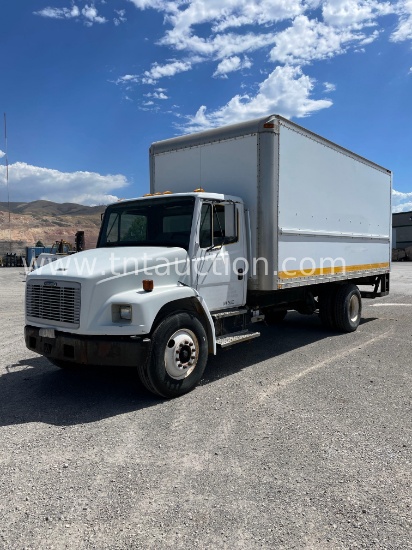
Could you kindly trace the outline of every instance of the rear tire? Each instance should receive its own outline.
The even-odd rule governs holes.
[[[323,291],[319,298],[319,316],[322,324],[325,328],[329,329],[336,330],[337,326],[335,315],[335,303],[337,291],[338,290],[336,286],[331,286]]]
[[[206,331],[200,321],[193,313],[183,312],[170,316],[163,320],[153,332],[151,353],[146,363],[138,365],[138,373],[141,381],[147,389],[153,393],[166,398],[178,397],[194,389],[200,381],[205,369],[208,356],[208,347]]]
[[[341,285],[336,295],[335,302],[335,313],[336,325],[338,329],[344,332],[351,332],[356,331],[360,323],[362,310],[361,294],[357,286],[352,284]]]

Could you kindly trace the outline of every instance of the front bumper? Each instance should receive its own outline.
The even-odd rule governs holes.
[[[40,336],[40,328],[27,325],[25,329],[25,341],[28,349],[48,358],[77,364],[107,366],[128,366],[135,367],[140,363],[147,361],[150,354],[151,347],[149,338],[112,337],[108,336],[87,336],[75,335],[55,330],[55,338]]]

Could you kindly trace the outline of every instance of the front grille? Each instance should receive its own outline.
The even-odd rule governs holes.
[[[42,280],[34,282],[28,282],[26,293],[26,309],[27,317],[35,320],[39,320],[51,322],[57,326],[78,328],[80,324],[81,288],[79,283],[63,281],[57,282],[53,281]]]

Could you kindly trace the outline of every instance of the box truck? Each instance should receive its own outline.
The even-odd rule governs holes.
[[[385,296],[389,291],[391,212],[391,175],[390,171],[277,115],[154,143],[150,149],[150,193],[139,199],[120,201],[108,207],[103,218],[97,249],[62,258],[27,275],[25,337],[28,348],[41,354],[63,369],[89,365],[135,366],[143,383],[151,392],[170,399],[192,390],[202,378],[209,354],[215,354],[217,349],[245,342],[256,345],[259,323],[273,324],[282,321],[289,309],[305,314],[318,314],[322,324],[330,329],[345,332],[356,331],[361,319],[362,297]]]

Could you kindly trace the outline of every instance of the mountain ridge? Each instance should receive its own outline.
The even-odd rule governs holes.
[[[91,207],[72,203],[57,203],[50,201],[39,200],[31,202],[10,202],[10,224],[9,220],[9,210],[7,202],[0,202],[0,256],[10,251],[24,255],[26,247],[33,247],[39,240],[46,246],[51,246],[55,241],[63,239],[73,244],[76,232],[80,230],[85,231],[85,238],[86,248],[95,248],[101,224],[101,215],[106,209],[105,205]]]
[[[106,207],[105,205],[91,206],[87,206],[75,203],[68,202],[62,203],[57,203],[52,201],[42,200],[37,200],[30,202],[10,202],[10,212],[16,214],[24,214],[28,213],[33,214],[58,215],[91,215],[95,213],[103,213]],[[9,206],[7,202],[0,202],[0,211],[8,212]]]

